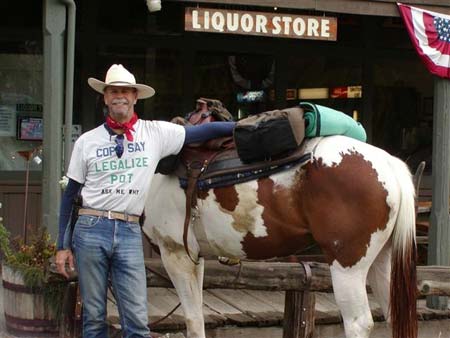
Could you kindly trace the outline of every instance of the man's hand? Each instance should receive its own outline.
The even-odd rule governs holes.
[[[57,271],[68,279],[70,278],[70,276],[67,271],[66,268],[66,263],[67,261],[69,267],[69,271],[72,273],[75,269],[74,268],[74,263],[72,251],[67,249],[68,250],[61,250],[57,251],[55,262],[56,260]]]

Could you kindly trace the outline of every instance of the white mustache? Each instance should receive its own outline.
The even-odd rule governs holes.
[[[121,98],[123,99],[114,99],[112,102],[113,105],[120,104],[127,104],[129,103],[128,100]]]

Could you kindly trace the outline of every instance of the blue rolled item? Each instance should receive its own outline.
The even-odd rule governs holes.
[[[304,110],[304,116],[306,128],[305,129],[305,137],[312,137],[336,135],[344,135],[361,141],[366,143],[367,137],[365,130],[361,124],[349,116],[344,113],[331,108],[307,102],[302,102],[298,105]]]

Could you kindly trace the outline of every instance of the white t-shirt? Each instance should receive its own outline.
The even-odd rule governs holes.
[[[115,136],[111,136],[103,124],[83,134],[75,143],[67,175],[70,178],[84,185],[82,191],[83,207],[101,210],[124,212],[134,215],[141,215],[143,210],[148,190],[158,163],[160,159],[172,154],[177,154],[183,147],[185,136],[185,130],[182,126],[162,121],[146,121],[140,119],[134,124],[133,141],[129,142],[124,135],[124,151],[122,157],[118,158],[115,149]]]

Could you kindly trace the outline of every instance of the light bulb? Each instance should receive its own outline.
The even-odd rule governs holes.
[[[42,159],[38,156],[36,156],[33,158],[33,162],[34,162],[38,165],[40,165],[42,163]]]
[[[147,0],[147,5],[149,12],[153,12],[160,11],[161,9],[161,0]]]

